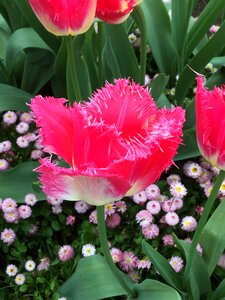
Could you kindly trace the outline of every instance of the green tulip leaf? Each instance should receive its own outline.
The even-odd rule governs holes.
[[[59,292],[69,300],[96,300],[103,299],[116,296],[125,295],[126,291],[122,288],[117,280],[114,276],[103,257],[99,255],[96,255],[84,258],[79,260],[77,267],[73,275],[60,287]],[[131,286],[134,284],[131,279],[121,272],[124,276],[124,278],[129,286]]]
[[[25,198],[26,194],[30,193],[34,193],[39,200],[44,200],[46,197],[43,192],[37,193],[33,188],[33,183],[38,181],[38,173],[33,171],[39,164],[36,162],[25,162],[21,163],[15,167],[8,170],[0,173],[0,198],[6,198],[11,197],[19,203],[23,203]]]

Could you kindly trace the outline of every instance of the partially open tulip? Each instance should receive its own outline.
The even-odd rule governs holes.
[[[96,0],[28,0],[34,12],[42,24],[47,30],[55,35],[59,36],[68,35],[74,35],[81,34],[87,31],[93,22],[95,14],[96,6]]]
[[[144,189],[160,177],[161,173],[171,165],[174,156],[181,141],[182,129],[184,118],[184,110],[179,107],[169,110],[165,108],[158,110],[155,103],[149,94],[148,90],[126,79],[115,80],[115,85],[107,83],[105,87],[97,91],[88,102],[80,104],[75,103],[73,107],[65,106],[67,99],[56,99],[52,97],[45,97],[37,96],[31,100],[31,108],[33,112],[42,137],[42,142],[47,152],[57,154],[71,167],[67,168],[53,164],[49,159],[42,159],[37,171],[41,173],[40,177],[44,192],[50,196],[60,199],[76,201],[83,200],[92,205],[99,205],[118,200],[127,195],[133,195]]]
[[[118,24],[123,22],[128,18],[130,14],[133,10],[135,6],[141,2],[140,0],[97,0],[97,4],[96,15],[97,17],[105,22],[113,24]]]
[[[197,80],[196,103],[196,126],[198,146],[203,157],[213,165],[220,169],[225,170],[225,88],[220,88],[216,87],[211,91],[205,88],[204,87],[204,81],[203,76],[198,76]]]

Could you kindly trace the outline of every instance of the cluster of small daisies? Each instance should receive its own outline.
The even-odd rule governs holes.
[[[29,154],[31,159],[36,160],[43,156],[42,146],[41,145],[35,130],[33,122],[33,117],[31,112],[22,112],[6,111],[2,116],[2,122],[0,119],[1,126],[5,133],[1,136],[6,136],[6,138],[1,138],[0,143],[0,171],[4,171],[8,169],[12,163],[18,160],[18,150],[27,149],[31,145]]]

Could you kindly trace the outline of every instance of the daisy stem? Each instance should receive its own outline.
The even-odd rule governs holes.
[[[210,213],[222,183],[225,177],[225,171],[221,170],[215,182],[212,190],[204,208],[203,214],[201,216],[194,234],[192,242],[190,248],[189,254],[187,258],[187,264],[185,269],[184,278],[184,284],[187,286],[188,281],[190,277],[190,272],[193,260],[193,257],[196,253],[196,247],[200,239],[201,235]]]
[[[74,37],[70,36],[67,36],[66,39],[66,43],[68,56],[67,61],[67,75],[66,73],[67,79],[67,95],[68,99],[71,104],[76,100],[78,102],[82,100],[80,90],[77,73],[77,71],[75,59],[75,54],[73,49],[73,45]]]
[[[140,30],[141,36],[140,55],[140,82],[143,86],[145,83],[146,66],[147,54],[147,32],[146,19],[144,16],[143,10],[142,9],[140,5],[139,5],[137,6],[136,6],[132,14],[132,16],[135,22]]]
[[[107,263],[110,269],[120,284],[121,286],[127,293],[128,294],[134,298],[136,297],[136,291],[129,287],[125,281],[122,275],[122,272],[118,270],[118,269],[112,259],[112,257],[109,249],[106,231],[105,222],[104,209],[104,205],[102,206],[97,206],[97,213],[98,229],[99,237],[101,245],[102,250]]]

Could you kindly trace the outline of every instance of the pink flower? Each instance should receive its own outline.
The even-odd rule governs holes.
[[[116,248],[112,248],[110,251],[112,258],[114,262],[114,263],[118,263],[122,261],[123,255],[122,251],[120,249]]]
[[[45,257],[41,259],[39,265],[37,267],[38,271],[44,270],[48,270],[50,263],[50,259],[47,257]]]
[[[184,262],[182,258],[178,256],[175,256],[171,258],[169,262],[169,263],[176,272],[180,272],[183,268],[184,266]]]
[[[195,218],[191,216],[187,216],[183,218],[181,222],[181,229],[183,229],[185,231],[191,232],[195,230],[197,225],[197,222]]]
[[[67,215],[66,221],[66,225],[68,225],[73,226],[75,222],[76,218],[75,216],[69,215],[68,217]]]
[[[138,259],[137,256],[135,256],[133,252],[129,251],[125,251],[123,254],[122,260],[119,264],[119,265],[123,271],[129,272],[133,270],[133,269],[137,267],[138,263]]]
[[[136,215],[136,217],[135,217],[137,222],[143,227],[144,227],[152,223],[153,219],[153,217],[151,213],[147,210],[143,210],[139,211]]]
[[[115,213],[107,217],[106,222],[107,227],[109,228],[113,228],[117,227],[120,223],[121,222],[121,218],[119,214],[117,213]]]
[[[146,188],[145,191],[148,199],[153,200],[157,200],[160,195],[160,190],[158,186],[154,184],[152,184]]]
[[[11,198],[5,198],[7,199],[3,200],[1,207],[2,211],[5,213],[10,213],[15,211],[17,207],[17,204],[15,200]]]
[[[141,191],[139,192],[134,195],[133,196],[133,200],[136,204],[141,205],[147,201],[147,196],[145,192],[146,191]]]
[[[152,239],[156,238],[159,234],[159,227],[155,224],[150,224],[144,227],[142,227],[142,232],[144,236],[148,239]]]
[[[67,35],[74,35],[81,34],[87,31],[93,22],[96,8],[96,0],[39,0],[29,0],[30,5],[41,23],[48,31],[58,36]]]
[[[73,257],[75,252],[74,251],[73,247],[72,247],[69,245],[65,245],[61,247],[58,252],[58,256],[61,261],[65,262],[69,260]]]
[[[170,234],[166,234],[162,237],[163,243],[163,245],[166,246],[173,246],[174,244],[173,236]]]
[[[126,203],[125,202],[121,200],[122,201],[119,201],[115,202],[116,210],[119,212],[124,213],[127,209]]]
[[[16,235],[14,231],[15,230],[9,229],[4,229],[1,233],[1,240],[9,246],[12,245],[12,244],[14,241],[16,237]]]
[[[96,15],[97,17],[105,22],[113,24],[118,24],[123,22],[128,18],[130,14],[133,10],[136,4],[136,0],[97,0],[97,4]]]
[[[126,79],[115,80],[115,85],[107,83],[105,87],[95,93],[90,101],[80,105],[75,103],[73,107],[64,107],[66,100],[49,97],[44,98],[40,96],[35,97],[31,102],[31,108],[35,115],[37,126],[39,126],[45,151],[56,154],[63,158],[71,167],[67,168],[56,166],[48,159],[41,159],[41,166],[36,170],[41,173],[40,179],[45,193],[54,197],[72,201],[81,200],[93,205],[100,205],[118,200],[125,196],[131,196],[143,190],[153,182],[160,177],[161,173],[172,164],[172,158],[176,154],[178,146],[181,141],[182,127],[184,120],[184,110],[178,107],[174,108],[170,111],[165,109],[159,110],[149,94],[148,90]]]
[[[214,166],[220,169],[225,170],[225,136],[224,132],[225,108],[225,89],[216,87],[210,91],[204,88],[204,80],[202,75],[197,78],[196,105],[196,128],[197,138],[199,149],[203,157]]]
[[[149,201],[146,206],[146,208],[150,213],[154,215],[159,213],[161,209],[161,206],[159,202],[155,200],[151,200],[153,201]]]
[[[165,222],[169,225],[174,226],[178,224],[179,222],[179,216],[174,212],[168,212],[165,216]]]
[[[31,208],[29,207],[31,206],[25,205],[21,205],[18,209],[19,214],[20,218],[25,219],[29,218],[31,216],[32,212]]]

